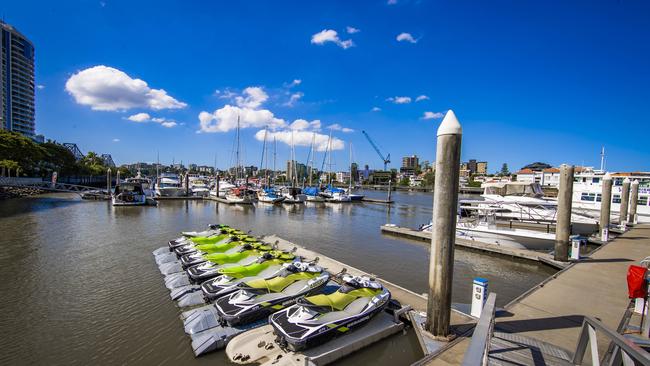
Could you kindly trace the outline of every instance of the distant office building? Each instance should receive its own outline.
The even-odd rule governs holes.
[[[210,175],[214,174],[214,167],[208,166],[198,166],[194,169],[199,172],[198,173],[202,174],[206,174]]]
[[[415,155],[411,155],[413,156],[407,156],[402,158],[402,165],[400,169],[400,173],[408,176],[416,174],[417,169],[419,169],[419,158]]]
[[[303,178],[307,178],[307,166],[294,160],[288,160],[287,165],[286,175],[288,181],[293,181],[295,177],[295,181],[301,182]]]
[[[359,175],[358,164],[356,163],[352,163],[351,166],[351,174],[353,181],[353,183],[355,183],[359,182]]]
[[[0,125],[2,129],[16,132],[31,138],[35,138],[35,113],[34,50],[33,44],[23,35],[10,25],[0,21],[0,57],[1,61],[0,80]]]
[[[337,172],[336,175],[336,181],[340,183],[348,183],[350,178],[350,176],[349,172]]]
[[[483,175],[487,174],[487,169],[488,167],[487,162],[484,161],[482,162],[475,159],[471,159],[467,162],[461,163],[461,176],[478,175]]]

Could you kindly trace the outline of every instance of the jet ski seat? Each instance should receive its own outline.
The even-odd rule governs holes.
[[[370,302],[371,298],[358,298],[345,307],[342,311],[335,311],[326,313],[317,318],[309,321],[311,323],[324,323],[335,322],[339,320],[358,315],[367,305]]]
[[[257,302],[266,302],[274,300],[278,298],[281,298],[289,296],[293,296],[299,293],[303,289],[304,289],[307,284],[308,280],[300,280],[291,284],[279,292],[273,292],[266,294],[258,296],[256,299]]]

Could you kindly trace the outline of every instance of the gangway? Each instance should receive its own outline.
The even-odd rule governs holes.
[[[19,178],[0,177],[0,186],[5,187],[30,188],[53,192],[58,192],[75,193],[81,195],[85,193],[98,191],[99,189],[95,187],[84,186],[65,183],[55,183],[48,181],[27,180]]]

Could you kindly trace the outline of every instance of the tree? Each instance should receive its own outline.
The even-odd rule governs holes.
[[[423,184],[428,187],[433,187],[435,183],[435,174],[433,171],[429,171],[425,173],[423,177]]]
[[[4,159],[5,160],[0,160],[0,169],[1,167],[4,173],[5,168],[6,169],[8,173],[8,177],[11,177],[11,171],[14,170],[16,171],[16,177],[18,174],[18,169],[20,169],[20,166],[16,161]]]
[[[77,164],[74,156],[71,151],[62,145],[50,142],[47,142],[40,145],[44,151],[44,155],[40,165],[41,171],[49,174],[54,171],[56,171],[62,175],[78,174],[80,168]]]
[[[38,165],[42,158],[44,151],[40,146],[30,139],[15,132],[0,130],[0,155],[1,159],[16,162],[23,170],[25,172],[29,174],[35,173],[38,169]]]
[[[503,164],[499,173],[500,176],[508,176],[510,175],[510,171],[509,171],[507,163],[503,163]]]
[[[410,181],[409,177],[405,176],[403,177],[402,177],[398,184],[401,186],[408,186],[410,185]]]

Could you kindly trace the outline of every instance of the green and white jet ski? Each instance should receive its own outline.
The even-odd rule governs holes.
[[[287,252],[275,250],[268,251],[254,250],[244,250],[240,252],[216,257],[212,261],[203,263],[187,268],[186,272],[191,282],[200,283],[208,279],[213,278],[222,274],[220,270],[229,264],[236,263],[239,265],[251,264],[261,259],[264,260],[273,258],[282,259],[289,261],[294,259],[295,255],[291,252]]]
[[[270,316],[269,321],[272,326],[277,337],[277,342],[282,347],[293,351],[297,351],[321,344],[331,339],[345,334],[364,324],[388,305],[391,295],[380,283],[366,276],[360,277],[356,276],[344,275],[342,286],[335,292],[328,295],[318,295],[302,298],[294,305]]]
[[[180,256],[181,265],[185,268],[208,261],[213,261],[217,262],[224,255],[252,249],[263,251],[269,251],[273,249],[271,245],[259,242],[257,239],[248,237],[244,239],[231,242],[217,246],[209,246],[201,245],[196,247],[197,251]]]
[[[297,261],[283,265],[282,271],[276,276],[269,278],[254,278],[235,284],[235,292],[217,299],[215,304],[209,305],[183,313],[185,331],[192,336],[192,346],[196,356],[224,347],[230,339],[246,330],[255,328],[267,323],[268,315],[289,306],[302,296],[315,293],[320,293],[324,290],[330,279],[330,274],[321,267],[313,263]]]

